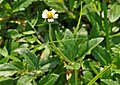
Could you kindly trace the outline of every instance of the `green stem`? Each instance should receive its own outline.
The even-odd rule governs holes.
[[[120,33],[116,33],[116,34],[110,36],[109,38],[112,38],[120,36]]]
[[[35,32],[37,32],[37,31],[30,21],[29,20],[27,21],[28,23]]]
[[[93,6],[96,11],[98,10],[96,6],[95,1],[91,1],[93,2]]]
[[[89,64],[92,69],[95,73],[96,74],[98,74],[99,73],[96,68],[95,68],[91,62],[89,62]]]
[[[74,35],[76,35],[77,31],[78,31],[81,20],[82,14],[82,0],[81,2],[81,6],[80,13],[78,14],[80,14],[79,18],[76,29],[74,31]]]
[[[100,0],[97,0],[98,4],[98,10],[101,11],[101,5]]]
[[[75,85],[79,85],[77,83],[78,75],[76,67],[74,70],[75,72]]]
[[[27,21],[31,27],[35,32],[37,35],[37,30],[35,28],[35,23],[33,26],[32,24],[29,20]],[[41,45],[43,44],[37,39],[37,42]],[[36,20],[36,22],[37,22],[37,21]]]
[[[110,47],[109,38],[109,29],[107,19],[107,10],[106,1],[104,0],[102,0],[103,4],[104,17],[104,24],[106,36],[106,47],[108,51],[110,51]]]
[[[52,32],[51,23],[49,23],[49,36],[52,46],[56,51],[56,53],[61,55],[64,59],[66,61],[72,65],[74,69],[75,73],[75,85],[77,85],[77,83],[78,75],[77,70],[72,62],[59,50],[54,43],[52,37]]]
[[[93,85],[97,79],[101,77],[106,71],[110,69],[111,66],[108,66],[106,67],[99,73],[86,85]]]
[[[52,32],[51,23],[49,23],[49,36],[51,43],[52,44],[54,49],[55,49],[57,54],[61,55],[64,59],[66,61],[72,65],[73,67],[73,63],[60,51],[56,46],[53,41],[52,36]]]
[[[75,15],[71,12],[69,11],[67,7],[63,4],[61,2],[61,5],[62,7],[69,16],[74,19],[75,17]]]

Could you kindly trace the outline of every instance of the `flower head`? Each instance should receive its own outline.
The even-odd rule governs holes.
[[[49,11],[46,9],[45,9],[42,14],[42,18],[47,19],[49,23],[50,22],[54,22],[55,21],[53,20],[58,18],[58,14],[55,13],[57,12],[53,9],[50,11]]]

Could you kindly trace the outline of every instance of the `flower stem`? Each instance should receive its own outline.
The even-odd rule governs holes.
[[[79,85],[77,83],[78,75],[77,70],[78,69],[74,68],[75,74],[75,85]]]
[[[77,69],[75,68],[74,63],[73,63],[60,51],[56,46],[53,41],[52,36],[52,32],[51,23],[49,23],[49,36],[51,43],[53,46],[52,46],[55,50],[57,54],[61,55],[66,62],[70,63],[73,68],[74,68],[75,74],[75,85],[77,85],[77,81],[78,77]]]
[[[56,53],[63,57],[64,60],[69,63],[73,66],[73,63],[60,51],[56,46],[53,41],[52,36],[52,32],[51,23],[49,23],[49,36],[51,43],[53,46],[53,47],[56,51]]]
[[[77,31],[78,31],[80,23],[81,23],[82,11],[82,0],[81,3],[81,7],[79,15],[80,15],[79,18],[76,29],[74,31],[74,35],[76,35]]]
[[[104,17],[104,24],[106,36],[106,47],[109,52],[110,52],[110,48],[109,37],[109,29],[107,19],[107,10],[106,1],[104,0],[102,0],[103,4]]]
[[[70,18],[74,18],[73,19],[77,17],[70,11],[68,9],[65,5],[63,0],[59,3],[59,4],[62,8],[70,17]]]
[[[71,13],[65,5],[64,6],[63,4],[63,8],[68,15],[72,18],[75,18],[75,16],[72,12]]]
[[[97,79],[101,77],[106,71],[110,69],[111,66],[108,66],[106,67],[99,73],[86,85],[93,85]]]

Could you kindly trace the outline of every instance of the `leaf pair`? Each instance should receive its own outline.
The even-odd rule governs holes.
[[[101,37],[95,38],[88,40],[88,38],[87,31],[83,28],[82,27],[78,33],[77,34],[75,38],[73,34],[70,30],[67,29],[65,32],[64,37],[62,40],[63,41],[61,46],[59,47],[65,56],[67,56],[67,58],[71,61],[75,61],[76,57],[78,60],[82,58],[83,60],[86,54],[90,54],[93,49],[99,45],[97,44],[100,44],[103,40],[103,38]]]

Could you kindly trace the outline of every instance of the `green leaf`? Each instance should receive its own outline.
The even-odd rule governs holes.
[[[11,45],[11,49],[12,51],[18,48],[19,46],[19,42],[12,42]]]
[[[119,8],[120,10],[120,6],[116,1],[115,3],[111,5],[110,10],[110,15],[109,19],[112,23],[113,22],[117,21],[120,17],[120,13]]]
[[[120,43],[118,44],[117,44],[113,47],[111,48],[112,52],[116,53],[120,53]]]
[[[18,72],[16,71],[0,71],[0,76],[2,76],[7,77],[12,76],[16,73]]]
[[[79,45],[85,43],[88,39],[88,33],[86,29],[84,28],[79,28],[81,29],[77,32],[75,40],[75,49],[73,50],[75,50],[77,55],[76,58],[80,56],[78,55],[79,53]]]
[[[11,55],[12,56],[8,56],[8,58],[14,61],[22,61],[20,59]]]
[[[30,35],[36,33],[35,31],[29,30],[31,31],[26,31],[22,33],[25,35]]]
[[[116,74],[120,74],[120,69],[113,69]]]
[[[104,48],[100,46],[99,46],[93,50],[92,53],[92,54],[95,58],[96,59],[102,64],[100,65],[104,65],[102,66],[110,64],[112,60],[110,55],[105,48]]]
[[[84,58],[86,54],[90,54],[93,49],[97,46],[99,45],[97,44],[100,44],[103,40],[105,38],[100,37],[98,38],[94,38],[90,40],[85,42],[85,43],[79,45],[79,56],[83,58]]]
[[[0,64],[0,71],[9,71],[14,70],[15,71],[19,69],[15,66],[9,63],[3,63],[5,64]]]
[[[92,13],[96,12],[95,8],[94,7],[93,3],[90,3],[83,6],[83,11],[82,11],[84,16],[85,15],[87,14],[87,10],[88,10]]]
[[[120,33],[117,34],[111,39],[114,44],[119,44],[120,42]]]
[[[61,49],[65,56],[68,56],[66,57],[72,61],[74,61],[74,60],[76,56],[75,45],[74,36],[70,30],[68,29],[66,29],[65,34],[63,40],[63,46],[61,46]]]
[[[14,85],[14,81],[13,83],[14,79],[7,77],[0,77],[0,85]]]
[[[8,52],[5,46],[3,49],[0,49],[0,53],[2,56],[7,57],[8,56]]]
[[[0,5],[3,1],[4,0],[0,0]]]
[[[37,85],[37,83],[34,79],[32,82],[32,85]]]
[[[7,10],[11,10],[12,9],[9,3],[5,1],[4,5]]]
[[[35,45],[34,49],[31,51],[35,53],[35,52],[39,50],[39,51],[44,49],[44,45]]]
[[[119,85],[119,83],[110,79],[101,79],[101,81],[105,83],[107,85]]]
[[[43,58],[47,58],[50,54],[50,50],[47,46],[44,51],[42,53],[40,57],[42,59]]]
[[[32,44],[37,41],[37,38],[33,35],[31,36],[26,37],[26,40]]]
[[[27,8],[31,3],[32,5],[32,2],[38,1],[36,0],[18,0],[14,2],[14,8],[13,12],[16,12],[25,10],[25,8]]]
[[[23,68],[24,70],[23,62],[19,61],[11,61],[10,63],[18,68],[22,70]]]
[[[27,75],[25,75],[21,77],[20,78],[17,82],[17,85],[32,85],[31,80],[32,82],[33,76]]]
[[[60,76],[56,74],[51,74],[49,75],[48,75],[42,78],[38,83],[38,85],[54,85],[54,84],[58,78]]]
[[[46,4],[54,9],[58,12],[60,13],[65,12],[63,9],[63,8],[60,1],[56,0],[43,0]]]
[[[102,22],[101,22],[102,21],[102,18],[101,15],[99,15],[99,14],[90,10],[89,7],[85,9],[87,10],[87,15],[86,15],[88,19],[92,26],[91,31],[90,31],[91,32],[91,31],[95,31],[96,32],[90,33],[90,37],[91,37],[91,35],[96,35],[92,37],[98,37],[99,32],[100,28],[102,28]],[[94,5],[91,4],[91,6],[93,6],[94,7]],[[96,36],[97,35],[97,36]]]
[[[72,11],[74,4],[74,0],[69,0],[69,9],[71,9]]]
[[[85,80],[86,85],[87,85],[88,82],[93,78],[93,74],[89,71],[85,71],[83,74],[84,76],[83,77]]]
[[[113,63],[116,67],[116,69],[120,69],[119,60],[120,62],[120,53],[115,53],[114,55],[115,57],[113,59]]]
[[[77,33],[76,36],[77,40],[76,41],[76,45],[80,44],[81,42],[81,44],[86,42],[88,39],[88,33],[86,29],[85,28],[81,28]]]
[[[94,25],[90,32],[90,37],[93,38],[99,37],[100,32],[100,28],[98,22],[94,23]]]
[[[52,61],[54,62],[48,63],[46,64],[41,67],[40,70],[44,71],[45,72],[50,71],[48,70],[52,69],[56,67],[58,63],[56,61]]]
[[[74,64],[75,68],[72,67],[74,66],[68,65],[64,66],[67,68],[65,69],[70,69],[74,70],[74,69],[78,70],[80,67],[80,63],[76,63]]]
[[[0,63],[7,63],[9,60],[9,58],[7,57],[3,58],[0,60]]]
[[[22,50],[21,50],[20,54],[24,57],[27,63],[33,68],[37,68],[38,66],[38,61],[36,55],[30,51],[26,49]]]
[[[59,58],[57,57],[49,56],[45,58],[41,58],[39,61],[39,65],[44,67],[44,66],[48,64],[48,68],[49,66],[52,67],[56,66],[59,62]]]

